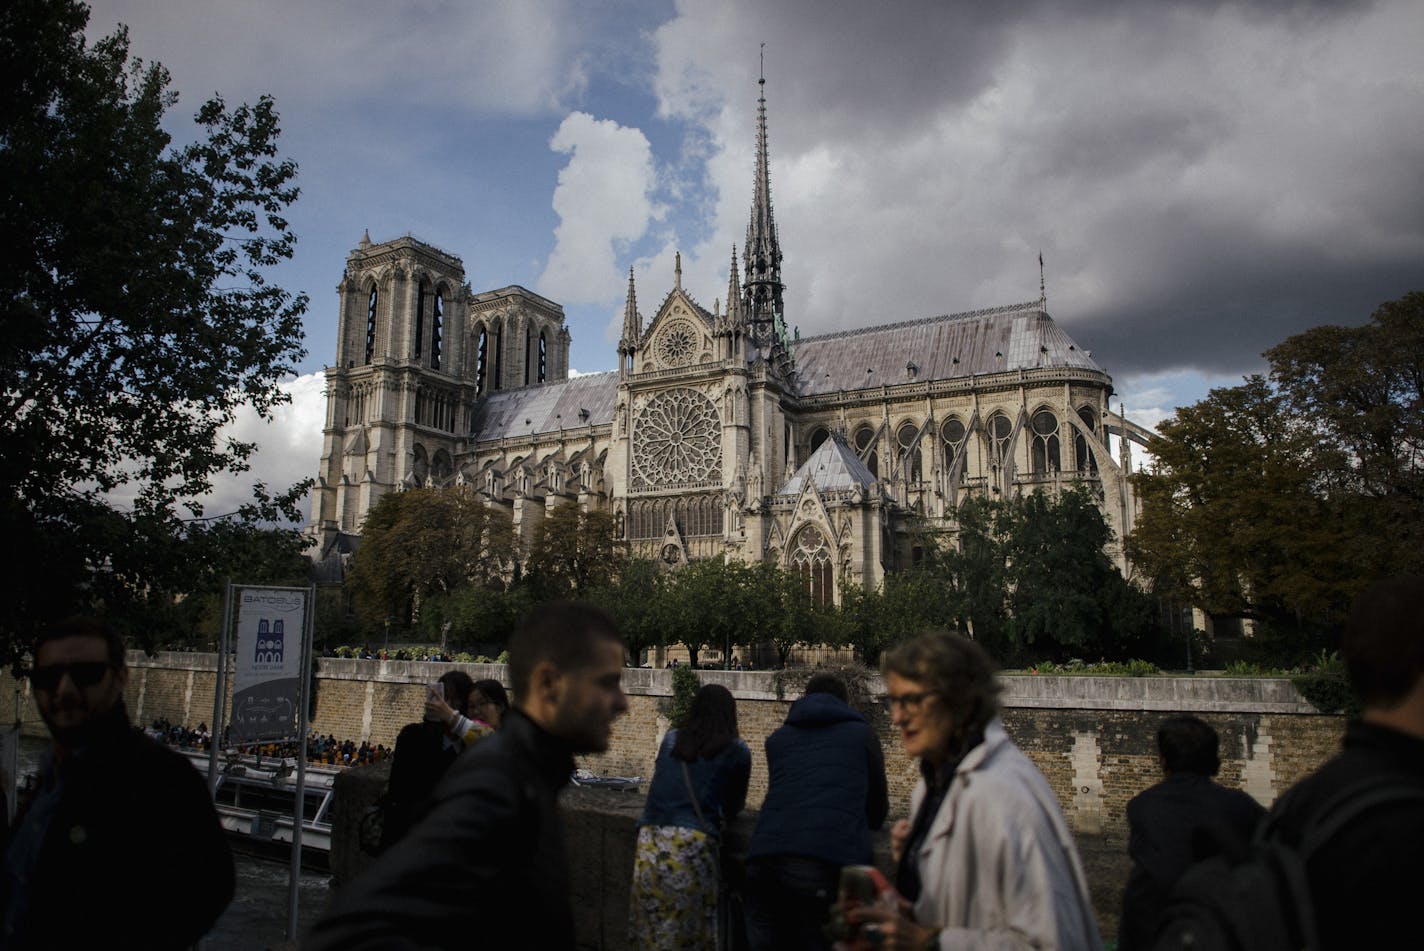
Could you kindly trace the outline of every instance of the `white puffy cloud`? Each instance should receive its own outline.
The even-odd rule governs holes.
[[[225,430],[222,437],[257,443],[258,449],[249,460],[250,468],[247,472],[221,475],[215,479],[212,491],[201,500],[205,518],[232,513],[251,499],[251,487],[258,482],[264,483],[270,493],[283,491],[316,474],[322,451],[322,434],[325,418],[324,373],[310,373],[282,383],[281,388],[291,396],[291,402],[275,408],[270,421],[263,421],[249,406],[240,409],[233,424]]]
[[[559,175],[552,202],[560,220],[555,231],[555,244],[539,283],[538,292],[565,303],[608,302],[625,286],[620,257],[666,210],[653,199],[657,178],[650,143],[641,131],[576,111],[563,121],[550,142],[550,149],[571,156]]]

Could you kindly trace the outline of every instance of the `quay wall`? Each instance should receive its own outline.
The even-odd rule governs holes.
[[[1162,718],[1173,713],[1194,713],[1213,725],[1222,737],[1221,783],[1242,788],[1266,805],[1338,749],[1344,718],[1319,714],[1283,679],[1208,677],[1107,677],[1016,675],[1004,675],[1004,720],[1011,736],[1048,778],[1075,832],[1126,840],[1125,802],[1159,778],[1154,731]],[[507,682],[505,665],[320,658],[317,667],[317,697],[312,729],[338,738],[392,745],[400,727],[421,717],[425,685],[456,665],[476,679],[491,677]],[[136,651],[129,654],[128,712],[137,724],[160,717],[189,727],[213,721],[216,654],[163,651],[151,657]],[[581,766],[602,775],[650,777],[657,749],[668,724],[660,709],[671,695],[671,671],[630,667],[623,678],[631,709],[615,725],[609,752],[582,758]],[[779,676],[763,671],[699,671],[702,681],[724,683],[737,698],[740,730],[754,753],[748,807],[759,808],[766,787],[765,738],[783,722],[793,696],[778,689]],[[903,815],[916,777],[913,763],[902,754],[887,716],[877,710],[871,714],[885,749],[893,816]],[[7,671],[0,679],[0,691],[13,690],[25,732],[41,735],[44,731],[24,680],[15,682]],[[881,689],[877,678],[872,678],[871,691]]]
[[[1105,938],[1115,937],[1123,887],[1128,873],[1126,801],[1160,778],[1154,734],[1161,719],[1174,713],[1192,713],[1212,724],[1222,736],[1220,782],[1244,789],[1265,805],[1328,758],[1339,746],[1345,718],[1316,713],[1287,680],[1213,677],[1081,677],[1004,675],[1003,716],[1009,734],[1047,777],[1074,832]],[[564,802],[581,948],[625,947],[627,894],[636,821],[644,795],[572,789]],[[491,677],[507,682],[505,666],[323,658],[318,661],[316,711],[311,728],[334,737],[391,744],[401,727],[421,716],[425,685],[456,665],[476,679]],[[213,722],[216,661],[215,654],[130,652],[126,705],[135,723],[161,718],[190,726]],[[660,708],[671,695],[670,671],[631,668],[624,672],[630,712],[616,723],[608,752],[582,758],[581,766],[602,775],[650,777],[657,748],[668,726]],[[754,752],[748,810],[727,836],[734,847],[749,834],[767,787],[763,741],[783,721],[794,695],[778,688],[779,678],[772,672],[698,671],[704,682],[722,682],[737,697],[740,731]],[[338,887],[369,860],[353,844],[361,809],[378,795],[386,770],[369,767],[342,775],[335,810],[334,885]],[[885,750],[893,819],[904,815],[916,775],[883,711],[870,714]],[[0,696],[12,694],[26,734],[45,733],[24,680],[18,681],[0,674]],[[888,870],[888,833],[877,836],[877,864]],[[883,689],[873,677],[870,691]]]

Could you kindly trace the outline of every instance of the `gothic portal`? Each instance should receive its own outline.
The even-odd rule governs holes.
[[[674,565],[723,553],[749,561],[770,559],[802,575],[815,599],[833,601],[846,581],[871,586],[916,558],[914,539],[924,530],[953,531],[958,503],[972,496],[1056,490],[1078,480],[1093,489],[1118,540],[1130,529],[1136,507],[1129,481],[1130,444],[1150,434],[1110,411],[1111,379],[1049,316],[1042,288],[1036,301],[806,338],[788,335],[779,242],[771,205],[765,95],[758,98],[757,151],[751,214],[741,260],[733,250],[725,308],[706,309],[682,285],[680,261],[667,294],[649,321],[640,313],[631,271],[616,371],[568,379],[569,336],[561,306],[519,286],[473,294],[459,258],[409,237],[373,245],[367,235],[350,255],[340,286],[338,363],[326,371],[328,404],[311,530],[321,559],[350,549],[365,513],[383,494],[418,485],[472,484],[493,504],[507,510],[523,540],[555,505],[608,510],[633,551]],[[1119,459],[1108,453],[1109,434],[1122,438]]]

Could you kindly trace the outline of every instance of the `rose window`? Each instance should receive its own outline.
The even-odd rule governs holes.
[[[685,366],[692,363],[698,346],[697,333],[691,325],[685,322],[680,321],[671,324],[660,334],[657,340],[656,348],[659,359],[665,366],[674,367]]]
[[[720,424],[717,410],[711,398],[691,389],[678,389],[659,394],[651,398],[637,414],[634,426],[632,464],[635,489],[704,483],[720,480]]]

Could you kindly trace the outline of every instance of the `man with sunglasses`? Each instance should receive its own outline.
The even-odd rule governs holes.
[[[232,858],[201,775],[184,758],[150,740],[130,725],[122,697],[129,678],[122,641],[113,629],[97,619],[77,617],[50,627],[35,641],[30,683],[35,703],[52,736],[53,746],[29,809],[17,822],[0,870],[0,947],[11,949],[112,944],[153,948],[185,948],[207,932],[231,899],[235,882]],[[182,894],[181,902],[160,900]]]

